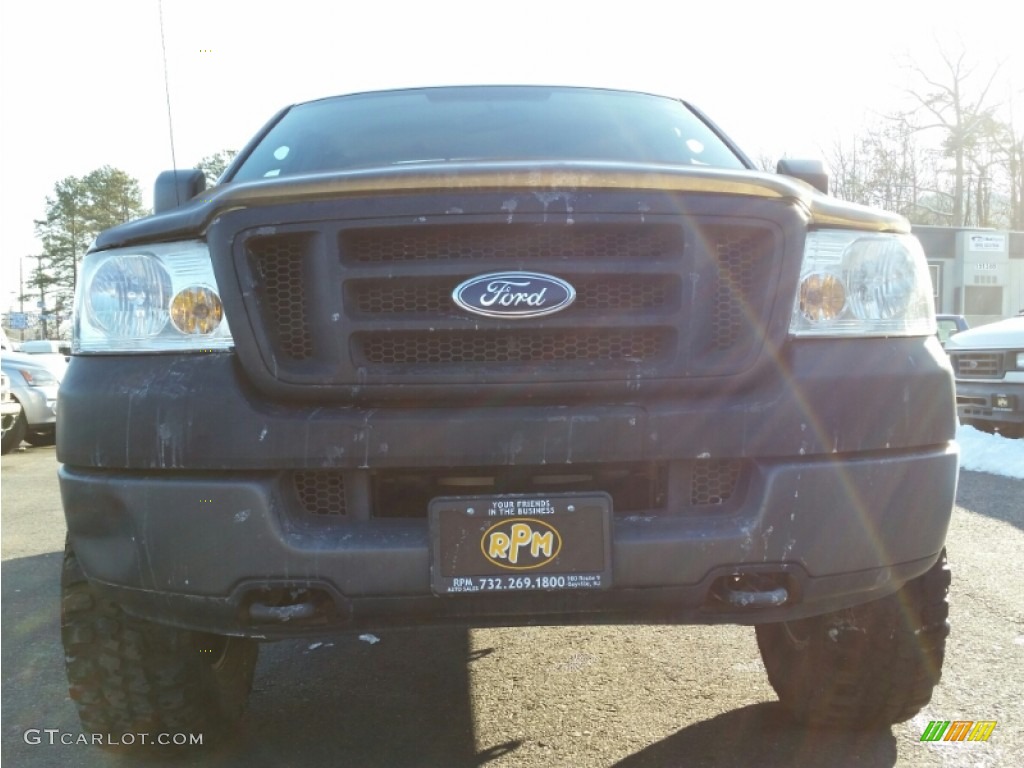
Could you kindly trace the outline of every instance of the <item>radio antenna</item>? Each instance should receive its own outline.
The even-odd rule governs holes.
[[[162,8],[162,0],[158,0],[158,10],[165,85],[165,92],[167,108],[170,146],[172,161],[172,169],[176,171],[177,167],[175,152],[170,94],[164,28]],[[175,185],[176,199],[178,195],[177,185]],[[175,201],[180,205],[180,198]]]

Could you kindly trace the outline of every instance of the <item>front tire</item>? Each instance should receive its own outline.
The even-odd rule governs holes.
[[[1018,423],[1001,423],[999,427],[999,432],[1003,437],[1015,439],[1024,438],[1024,424]]]
[[[4,433],[0,439],[0,453],[5,456],[19,447],[26,434],[27,428],[27,422],[23,409],[15,419],[11,427]]]
[[[56,442],[56,434],[54,429],[48,431],[30,431],[25,434],[24,439],[28,444],[34,447],[54,446]]]
[[[996,434],[996,422],[982,419],[964,419],[961,423],[965,426],[970,426],[980,431],[990,434]]]
[[[757,643],[770,681],[781,702],[799,723],[842,728],[871,728],[891,725],[911,718],[928,703],[941,674],[946,640],[949,633],[947,591],[951,580],[945,550],[931,569],[886,598],[850,609],[798,621],[756,626]]]
[[[145,746],[137,734],[150,734],[149,746],[155,746],[159,734],[203,734],[204,744],[239,720],[249,694],[259,645],[248,639],[207,635],[167,627],[128,616],[118,606],[95,593],[84,576],[73,551],[66,546],[62,577],[62,635],[70,697],[75,701],[84,731],[109,735],[103,741],[108,744],[126,744],[123,734],[133,734],[132,743],[137,747]]]

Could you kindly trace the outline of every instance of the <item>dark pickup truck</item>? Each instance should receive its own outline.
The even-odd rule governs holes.
[[[936,334],[927,263],[904,218],[830,199],[820,163],[784,160],[776,173],[760,172],[714,124],[686,102],[642,93],[580,88],[506,86],[433,88],[358,94],[295,105],[276,114],[208,191],[198,171],[167,172],[156,182],[155,215],[104,232],[84,259],[78,283],[73,358],[60,392],[58,451],[68,541],[63,574],[62,628],[70,689],[86,731],[115,735],[211,729],[239,717],[249,690],[259,641],[390,626],[728,622],[754,625],[769,679],[786,707],[802,722],[857,727],[907,720],[928,701],[939,676],[948,632],[944,540],[954,501],[958,462],[953,376]]]

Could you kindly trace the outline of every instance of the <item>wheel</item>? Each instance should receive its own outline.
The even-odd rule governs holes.
[[[56,444],[56,435],[55,430],[46,432],[30,431],[25,434],[24,439],[29,445],[36,447],[51,446]]]
[[[102,740],[115,745],[129,745],[128,733],[133,747],[154,747],[159,734],[204,734],[204,742],[231,727],[240,718],[249,694],[259,645],[248,639],[213,636],[171,628],[128,616],[115,604],[97,595],[84,577],[73,550],[66,546],[61,582],[62,598],[62,635],[70,697],[75,701],[84,731],[110,735]],[[138,734],[149,734],[153,740],[144,745]]]
[[[988,420],[980,419],[966,419],[961,422],[965,426],[970,426],[980,431],[990,434],[994,434],[996,431],[996,423]]]
[[[866,728],[886,726],[910,719],[927,704],[940,677],[946,640],[949,633],[947,593],[951,578],[944,550],[936,564],[927,573],[908,583],[895,594],[869,604],[813,618],[783,623],[757,625],[756,637],[769,680],[781,702],[800,723],[845,728]]]
[[[13,424],[2,436],[0,440],[0,453],[5,455],[18,448],[25,436],[27,431],[27,423],[23,409],[15,419]]]
[[[1000,435],[1007,438],[1014,438],[1012,439],[1024,438],[1024,424],[1014,423],[1000,423],[998,430]]]

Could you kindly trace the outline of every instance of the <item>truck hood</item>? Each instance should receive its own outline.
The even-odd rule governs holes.
[[[233,210],[286,203],[322,200],[348,196],[486,190],[565,192],[588,189],[655,191],[733,195],[786,200],[805,208],[812,225],[880,231],[910,233],[910,224],[901,216],[827,197],[802,181],[775,174],[753,171],[618,163],[574,162],[527,163],[515,162],[462,162],[369,169],[299,176],[224,185],[208,190],[179,208],[116,227],[99,234],[93,247],[94,251],[140,243],[202,237],[210,223],[220,214]]]
[[[950,337],[946,344],[946,351],[966,349],[1024,349],[1024,316],[1020,316],[966,330]]]

